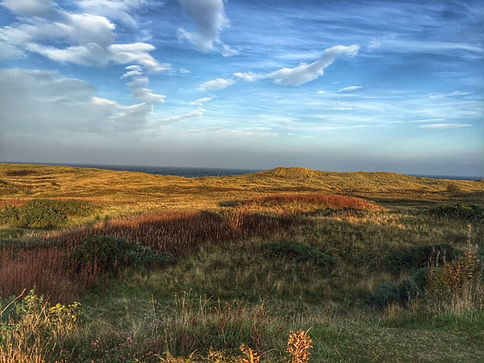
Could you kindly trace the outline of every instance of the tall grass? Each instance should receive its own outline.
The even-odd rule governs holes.
[[[251,236],[257,235],[266,237],[297,224],[303,223],[303,219],[293,216],[262,215],[240,210],[224,217],[220,214],[205,212],[169,212],[120,218],[102,221],[90,226],[82,227],[68,231],[58,231],[47,234],[45,243],[25,243],[5,242],[0,245],[0,296],[8,296],[17,293],[25,288],[30,289],[35,288],[38,292],[49,296],[53,296],[61,301],[73,301],[88,287],[92,284],[97,275],[96,271],[85,269],[81,271],[76,270],[71,257],[72,250],[91,236],[112,236],[134,242],[160,251],[167,252],[178,258],[193,254],[201,248],[213,245],[219,245]],[[288,197],[279,196],[283,199]]]

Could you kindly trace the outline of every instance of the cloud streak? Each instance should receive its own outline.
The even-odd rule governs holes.
[[[324,70],[335,61],[336,58],[342,55],[356,56],[360,47],[356,45],[346,46],[339,45],[326,49],[323,53],[322,57],[318,60],[310,64],[301,64],[300,66],[293,68],[283,68],[271,73],[267,74],[266,77],[274,80],[278,84],[286,86],[298,86],[312,81],[318,78],[324,74]]]
[[[472,124],[467,124],[447,123],[440,123],[438,124],[429,124],[421,125],[420,128],[428,129],[431,130],[435,130],[452,129],[459,128],[472,127]]]
[[[200,90],[206,91],[207,90],[214,90],[212,91],[220,90],[224,89],[233,85],[237,82],[236,81],[232,79],[227,79],[219,78],[217,79],[205,82],[200,86]]]
[[[206,53],[216,48],[223,56],[228,57],[239,54],[238,51],[220,41],[220,34],[223,29],[228,26],[229,21],[225,14],[224,0],[178,0],[185,15],[193,22],[197,30],[196,32],[190,32],[183,28],[178,28],[178,38],[187,40],[199,50],[204,53]]]
[[[351,86],[343,88],[342,88],[337,91],[338,92],[351,92],[362,89],[364,87],[362,86]]]

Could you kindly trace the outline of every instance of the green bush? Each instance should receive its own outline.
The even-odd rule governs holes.
[[[67,221],[67,215],[63,212],[57,209],[51,208],[53,207],[40,201],[35,200],[31,201],[21,208],[19,227],[27,227],[43,229],[63,226]]]
[[[422,268],[411,277],[402,281],[398,284],[387,284],[380,286],[376,292],[369,299],[370,304],[382,309],[391,303],[398,303],[404,306],[408,303],[410,299],[423,295],[428,284],[428,278],[429,268]]]
[[[433,208],[427,210],[428,214],[441,217],[447,217],[464,219],[470,221],[479,221],[484,219],[484,209],[476,205],[469,205],[460,203],[458,204],[449,204],[443,205]]]
[[[20,220],[20,213],[19,208],[10,205],[6,205],[0,208],[0,222],[1,224],[5,224],[17,226],[19,224]]]
[[[28,202],[25,207],[33,206],[36,208],[45,208],[59,211],[69,216],[88,216],[92,211],[92,205],[87,202],[83,201],[73,200],[59,200],[41,199],[33,200]]]
[[[425,267],[430,262],[434,264],[442,264],[446,261],[451,261],[460,255],[462,253],[449,244],[438,244],[436,245],[428,245],[418,246],[410,248],[398,250],[391,253],[386,262],[387,268],[394,273],[398,273],[403,270],[407,270],[413,268],[418,268]]]
[[[160,266],[165,265],[171,262],[172,257],[169,253],[156,251],[148,246],[141,245],[137,245],[135,249],[128,251],[127,257],[127,261],[128,265],[136,267],[145,267]]]
[[[308,262],[313,263],[318,266],[324,268],[332,268],[335,264],[335,259],[331,256],[317,249],[310,246],[295,242],[288,241],[288,242],[275,243],[267,245],[273,255],[277,257],[283,257],[288,258],[294,260],[298,262]]]
[[[61,227],[66,224],[68,216],[88,216],[92,211],[92,207],[88,202],[72,200],[64,201],[40,199],[30,201],[21,207],[16,207],[9,205],[0,208],[0,223],[11,225],[17,227],[24,227],[44,229],[47,228]]]
[[[170,262],[171,258],[169,254],[151,249],[150,247],[137,244],[126,240],[111,236],[96,236],[87,238],[83,243],[75,247],[72,251],[71,256],[78,269],[88,268],[94,266],[102,273],[116,273],[123,267],[129,266],[138,267],[144,267],[159,266]]]

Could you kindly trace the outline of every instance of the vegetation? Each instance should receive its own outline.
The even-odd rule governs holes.
[[[192,179],[84,169],[22,165],[0,165],[0,180],[2,231],[0,245],[0,362],[115,362],[304,362],[337,361],[482,361],[484,357],[484,291],[483,286],[484,224],[481,217],[484,188],[483,182],[439,181],[382,173],[325,173],[301,168],[276,170],[246,176]],[[62,221],[54,219],[55,212],[66,217]]]

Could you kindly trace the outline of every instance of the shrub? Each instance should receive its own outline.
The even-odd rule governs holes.
[[[442,264],[446,261],[452,261],[462,253],[449,244],[438,244],[434,245],[426,245],[413,247],[411,248],[398,250],[391,253],[387,260],[386,265],[391,272],[398,273],[403,270],[407,270],[413,268],[420,268],[425,266],[430,263],[436,265]]]
[[[0,223],[7,224],[18,227],[26,227],[44,229],[64,226],[67,221],[67,216],[86,216],[90,214],[92,210],[92,206],[88,203],[83,201],[71,200],[65,201],[40,199],[30,201],[21,207],[6,205],[0,209]]]
[[[10,205],[6,205],[0,208],[0,223],[5,224],[13,225],[16,226],[19,224],[20,220],[20,213],[19,208]]]
[[[428,284],[428,280],[429,268],[422,268],[410,278],[402,281],[398,284],[387,284],[383,285],[370,297],[369,302],[381,309],[382,309],[391,303],[398,303],[404,306],[412,299],[418,296],[422,296],[423,295]]]
[[[324,268],[329,268],[333,267],[335,263],[335,259],[331,256],[317,249],[310,246],[295,242],[288,241],[290,242],[285,242],[269,244],[268,247],[273,255],[277,257],[284,257],[289,258],[295,260],[299,262],[308,262],[313,263],[318,266]]]
[[[484,219],[484,209],[476,205],[470,205],[459,203],[457,204],[449,204],[443,205],[433,208],[427,210],[427,213],[431,215],[442,217],[460,218],[469,221],[478,221]]]
[[[165,264],[170,261],[170,256],[166,253],[155,251],[149,247],[136,244],[127,240],[111,236],[96,236],[88,238],[82,243],[72,249],[71,256],[78,270],[86,269],[94,274],[101,273],[116,273],[124,266],[130,266],[141,267]]]
[[[148,246],[138,245],[127,252],[127,264],[136,267],[141,267],[160,266],[165,265],[171,262],[172,257],[169,253],[165,252],[160,252],[155,250]]]
[[[64,212],[41,200],[34,200],[31,201],[21,208],[21,212],[19,226],[43,229],[57,227],[64,225],[67,221],[67,216]]]

